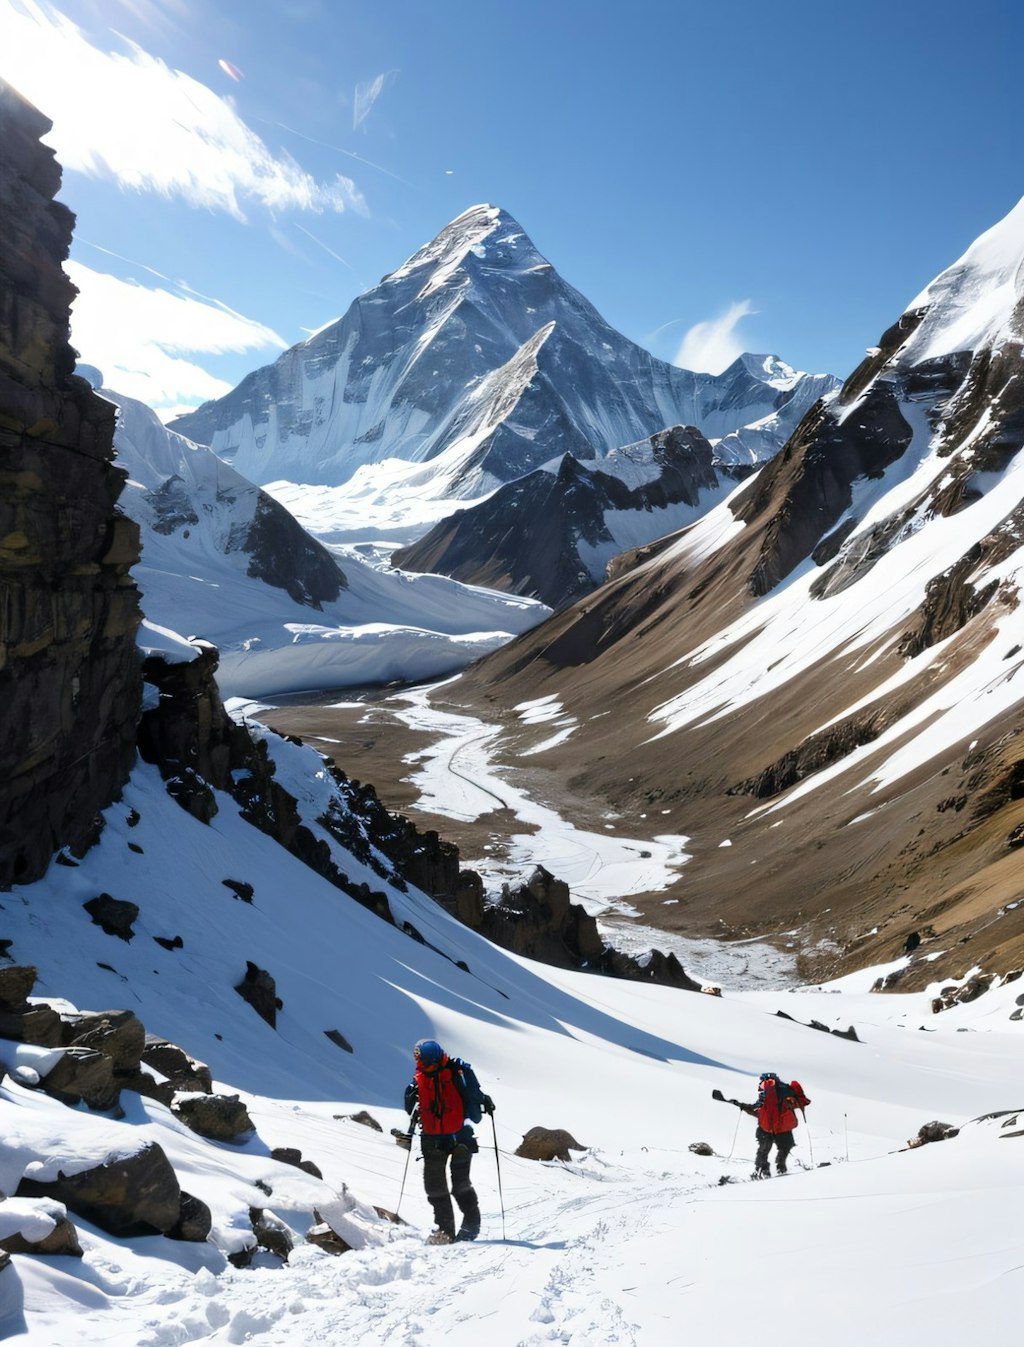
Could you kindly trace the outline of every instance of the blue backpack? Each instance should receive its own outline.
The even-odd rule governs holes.
[[[478,1123],[482,1121],[484,1093],[470,1063],[452,1057],[449,1063],[452,1069],[452,1078],[462,1100],[465,1117],[468,1122]]]

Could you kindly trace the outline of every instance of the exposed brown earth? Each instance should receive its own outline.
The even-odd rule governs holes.
[[[998,528],[949,555],[943,571],[928,578],[919,607],[864,644],[823,637],[819,662],[778,682],[767,678],[744,705],[716,706],[710,693],[700,714],[669,734],[653,712],[700,684],[706,690],[737,644],[690,657],[809,561],[820,569],[805,604],[843,601],[857,613],[857,586],[914,526],[958,514],[979,498],[980,472],[1001,472],[1020,443],[1019,377],[992,393],[992,363],[983,352],[905,368],[889,364],[886,384],[871,385],[875,370],[857,373],[836,409],[813,408],[780,455],[734,498],[732,512],[745,526],[718,550],[690,550],[685,532],[619,558],[607,584],[434,692],[433,702],[502,726],[491,760],[501,773],[567,818],[597,829],[612,811],[630,835],[685,834],[692,857],[671,892],[634,899],[650,924],[692,935],[796,935],[805,977],[819,978],[895,959],[915,932],[922,944],[899,985],[910,988],[981,970],[1002,973],[1024,966],[1024,718],[1021,703],[977,721],[966,705],[963,736],[944,731],[943,744],[909,771],[882,773],[884,764],[926,726],[912,716],[998,640],[999,669],[1011,680],[1020,663],[1018,594],[1010,582],[993,582],[993,570],[1020,547],[1019,504],[1011,495]],[[268,717],[278,729],[339,740],[328,749],[348,771],[373,781],[387,805],[405,811],[417,804],[406,756],[424,746],[383,701],[358,712],[289,708]],[[925,414],[942,440],[943,471],[871,528],[856,533],[851,483],[879,478],[910,441],[908,416]],[[554,751],[525,760],[520,751],[550,736],[550,726],[524,727],[510,708],[542,696],[555,696],[580,727]],[[469,824],[438,817],[429,821],[469,859],[486,845],[500,849],[508,821],[494,814]],[[853,418],[841,411],[855,393],[862,399]]]
[[[667,831],[686,833],[692,857],[673,890],[632,899],[652,926],[691,936],[764,936],[795,930],[804,949],[803,972],[817,978],[896,958],[912,931],[923,934],[920,955],[943,955],[910,968],[900,985],[908,988],[966,974],[975,964],[993,972],[1024,966],[1024,805],[1019,718],[1011,715],[994,722],[970,751],[967,742],[875,795],[849,788],[866,780],[883,755],[869,748],[861,766],[774,812],[771,795],[760,798],[741,789],[821,722],[827,681],[840,680],[848,704],[859,692],[850,670],[814,670],[786,689],[786,696],[704,729],[693,729],[647,744],[588,687],[589,720],[558,752],[557,760],[524,768],[518,753],[550,734],[550,726],[527,727],[501,708],[483,683],[490,661],[434,693],[435,705],[464,710],[505,728],[492,759],[506,778],[583,827],[599,829],[611,808],[622,817],[621,830],[639,838]],[[372,781],[382,801],[458,845],[466,865],[480,854],[500,855],[514,821],[507,809],[467,822],[419,812],[408,754],[423,750],[428,738],[399,722],[394,704],[382,699],[359,708],[289,707],[265,714],[272,725],[327,751],[352,775]],[[516,678],[515,701],[553,692],[555,675],[540,661],[530,675]],[[837,761],[849,744],[840,734],[835,745]]]

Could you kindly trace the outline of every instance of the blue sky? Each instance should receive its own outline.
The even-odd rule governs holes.
[[[70,269],[80,288],[72,339],[113,385],[167,411],[214,396],[330,320],[469,205],[488,200],[514,214],[549,260],[621,331],[665,359],[713,370],[742,349],[774,352],[799,368],[847,374],[918,291],[1024,194],[1019,139],[1019,67],[1024,11],[1014,0],[862,0],[858,3],[659,0],[515,0],[62,0],[0,0],[0,73],[56,121],[49,141],[66,167],[62,197],[79,216]]]

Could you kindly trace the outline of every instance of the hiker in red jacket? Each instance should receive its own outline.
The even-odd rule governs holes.
[[[793,1133],[798,1123],[795,1109],[809,1103],[801,1089],[799,1095],[793,1084],[783,1081],[773,1072],[763,1072],[760,1077],[760,1087],[756,1103],[739,1105],[743,1110],[759,1120],[756,1133],[757,1145],[754,1179],[770,1178],[771,1171],[769,1162],[772,1145],[776,1147],[776,1172],[781,1175],[787,1173],[787,1159],[795,1144]]]
[[[481,1217],[477,1195],[470,1180],[471,1159],[479,1148],[469,1118],[479,1122],[482,1112],[494,1113],[494,1103],[482,1091],[470,1064],[449,1056],[435,1040],[423,1039],[414,1046],[415,1076],[405,1092],[405,1108],[420,1125],[426,1195],[433,1209],[436,1227],[427,1241],[436,1244],[477,1239],[480,1231]],[[452,1201],[453,1196],[462,1214],[461,1228],[456,1234]],[[451,1168],[451,1191],[448,1185],[448,1161]]]

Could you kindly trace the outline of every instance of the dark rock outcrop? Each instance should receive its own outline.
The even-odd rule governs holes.
[[[305,1237],[307,1242],[316,1246],[326,1253],[337,1256],[349,1251],[352,1247],[325,1222],[319,1222],[308,1230]]]
[[[54,1214],[54,1225],[50,1233],[37,1240],[30,1240],[20,1233],[15,1233],[0,1240],[0,1250],[11,1253],[59,1256],[82,1257],[83,1253],[76,1228],[66,1215]]]
[[[115,1081],[112,1060],[102,1052],[87,1048],[67,1048],[59,1062],[43,1077],[42,1088],[49,1094],[67,1104],[85,1103],[89,1108],[104,1111],[114,1108],[119,1101],[120,1087]]]
[[[229,1255],[228,1260],[234,1267],[243,1268],[250,1266],[258,1250],[263,1249],[280,1259],[282,1263],[287,1263],[293,1244],[288,1228],[272,1213],[260,1208],[250,1208],[249,1216],[254,1238],[252,1243],[244,1249]]]
[[[354,1122],[367,1127],[378,1132],[383,1132],[382,1126],[377,1122],[375,1118],[365,1110],[360,1110],[359,1112],[348,1115],[334,1115],[340,1120],[350,1120]]]
[[[602,579],[585,561],[580,548],[619,552],[606,521],[611,510],[631,515],[629,532],[632,544],[650,541],[671,529],[664,512],[673,505],[698,506],[702,494],[720,486],[711,446],[696,427],[675,426],[650,438],[651,467],[644,481],[634,486],[608,469],[582,463],[570,454],[564,455],[556,472],[540,469],[504,486],[476,506],[457,512],[437,524],[421,539],[393,554],[393,564],[407,569],[440,573],[463,581],[537,598],[556,609],[595,589]]]
[[[207,1139],[231,1143],[239,1142],[252,1134],[255,1128],[245,1106],[237,1095],[229,1096],[200,1094],[175,1098],[172,1111],[193,1131]]]
[[[212,1215],[208,1206],[192,1194],[182,1191],[180,1197],[179,1218],[175,1225],[165,1232],[169,1238],[185,1242],[201,1243],[206,1241],[212,1229]]]
[[[63,1041],[70,1047],[88,1048],[100,1051],[110,1058],[115,1073],[128,1073],[138,1070],[147,1039],[144,1026],[133,1012],[125,1009],[62,1016]]]
[[[179,1222],[181,1201],[178,1181],[165,1153],[158,1144],[149,1144],[134,1154],[69,1175],[60,1174],[53,1180],[40,1181],[22,1178],[17,1190],[17,1196],[56,1198],[77,1215],[118,1237],[125,1238],[172,1230]]]
[[[138,595],[129,571],[139,554],[137,527],[115,509],[125,477],[112,461],[114,409],[73,374],[75,355],[69,343],[69,306],[76,292],[61,267],[68,253],[74,216],[54,199],[62,177],[52,151],[39,143],[52,124],[0,79],[0,198],[4,203],[4,246],[0,253],[0,624],[0,703],[4,708],[0,741],[0,888],[40,877],[57,849],[86,847],[95,831],[99,811],[118,795],[135,758],[134,733],[141,693],[134,637],[140,620]]]
[[[749,584],[755,597],[767,594],[815,549],[852,504],[852,485],[857,478],[878,477],[903,454],[913,434],[903,415],[894,385],[879,382],[866,394],[858,415],[842,420],[828,404],[819,404],[804,420],[779,455],[768,464],[748,490],[739,497],[733,510],[738,520],[751,524],[769,508],[771,512]]]
[[[109,894],[103,893],[83,904],[84,909],[89,913],[94,923],[100,926],[106,934],[119,938],[127,942],[131,940],[135,933],[132,925],[139,915],[139,906],[129,901],[116,899]]]
[[[251,961],[247,961],[245,977],[234,989],[272,1028],[276,1027],[276,1015],[278,1010],[282,1008],[282,1000],[277,996],[275,980],[267,970],[260,968]]]
[[[60,1017],[49,1005],[40,1003],[32,1004],[25,1003],[18,1006],[0,1008],[0,1038],[47,1047],[60,1047],[63,1039]]]
[[[954,1138],[959,1134],[959,1128],[939,1121],[933,1121],[922,1125],[916,1137],[909,1140],[907,1144],[908,1148],[914,1148],[927,1144]]]
[[[706,990],[702,984],[689,977],[675,953],[653,949],[641,955],[630,955],[608,946],[594,965],[595,971],[629,980],[650,982],[689,991],[702,992]]]
[[[0,967],[0,1007],[24,1005],[31,994],[37,977],[37,971],[33,966],[12,964]]]
[[[499,903],[484,907],[479,929],[481,933],[498,945],[521,955],[562,967],[576,967],[601,957],[605,948],[595,921],[580,904],[571,903],[569,885],[551,875],[543,866],[538,866],[525,884],[513,888],[505,885]]]
[[[286,509],[266,493],[260,492],[253,518],[241,547],[250,555],[247,573],[252,577],[285,590],[294,601],[319,610],[324,602],[333,602],[347,585],[346,578],[334,558],[323,545],[309,535]]]
[[[212,1093],[212,1079],[209,1067],[191,1056],[178,1046],[160,1037],[147,1034],[141,1060],[166,1078],[173,1090],[190,1093]]]
[[[752,777],[729,788],[727,794],[750,794],[759,799],[767,799],[779,794],[807,776],[831,766],[856,749],[872,742],[899,719],[905,708],[898,701],[866,710],[856,716],[847,718],[815,734]]]
[[[303,1159],[301,1151],[296,1148],[286,1147],[278,1147],[271,1150],[271,1158],[281,1163],[287,1164],[300,1169],[318,1179],[322,1179],[323,1175],[318,1166],[312,1161]]]

